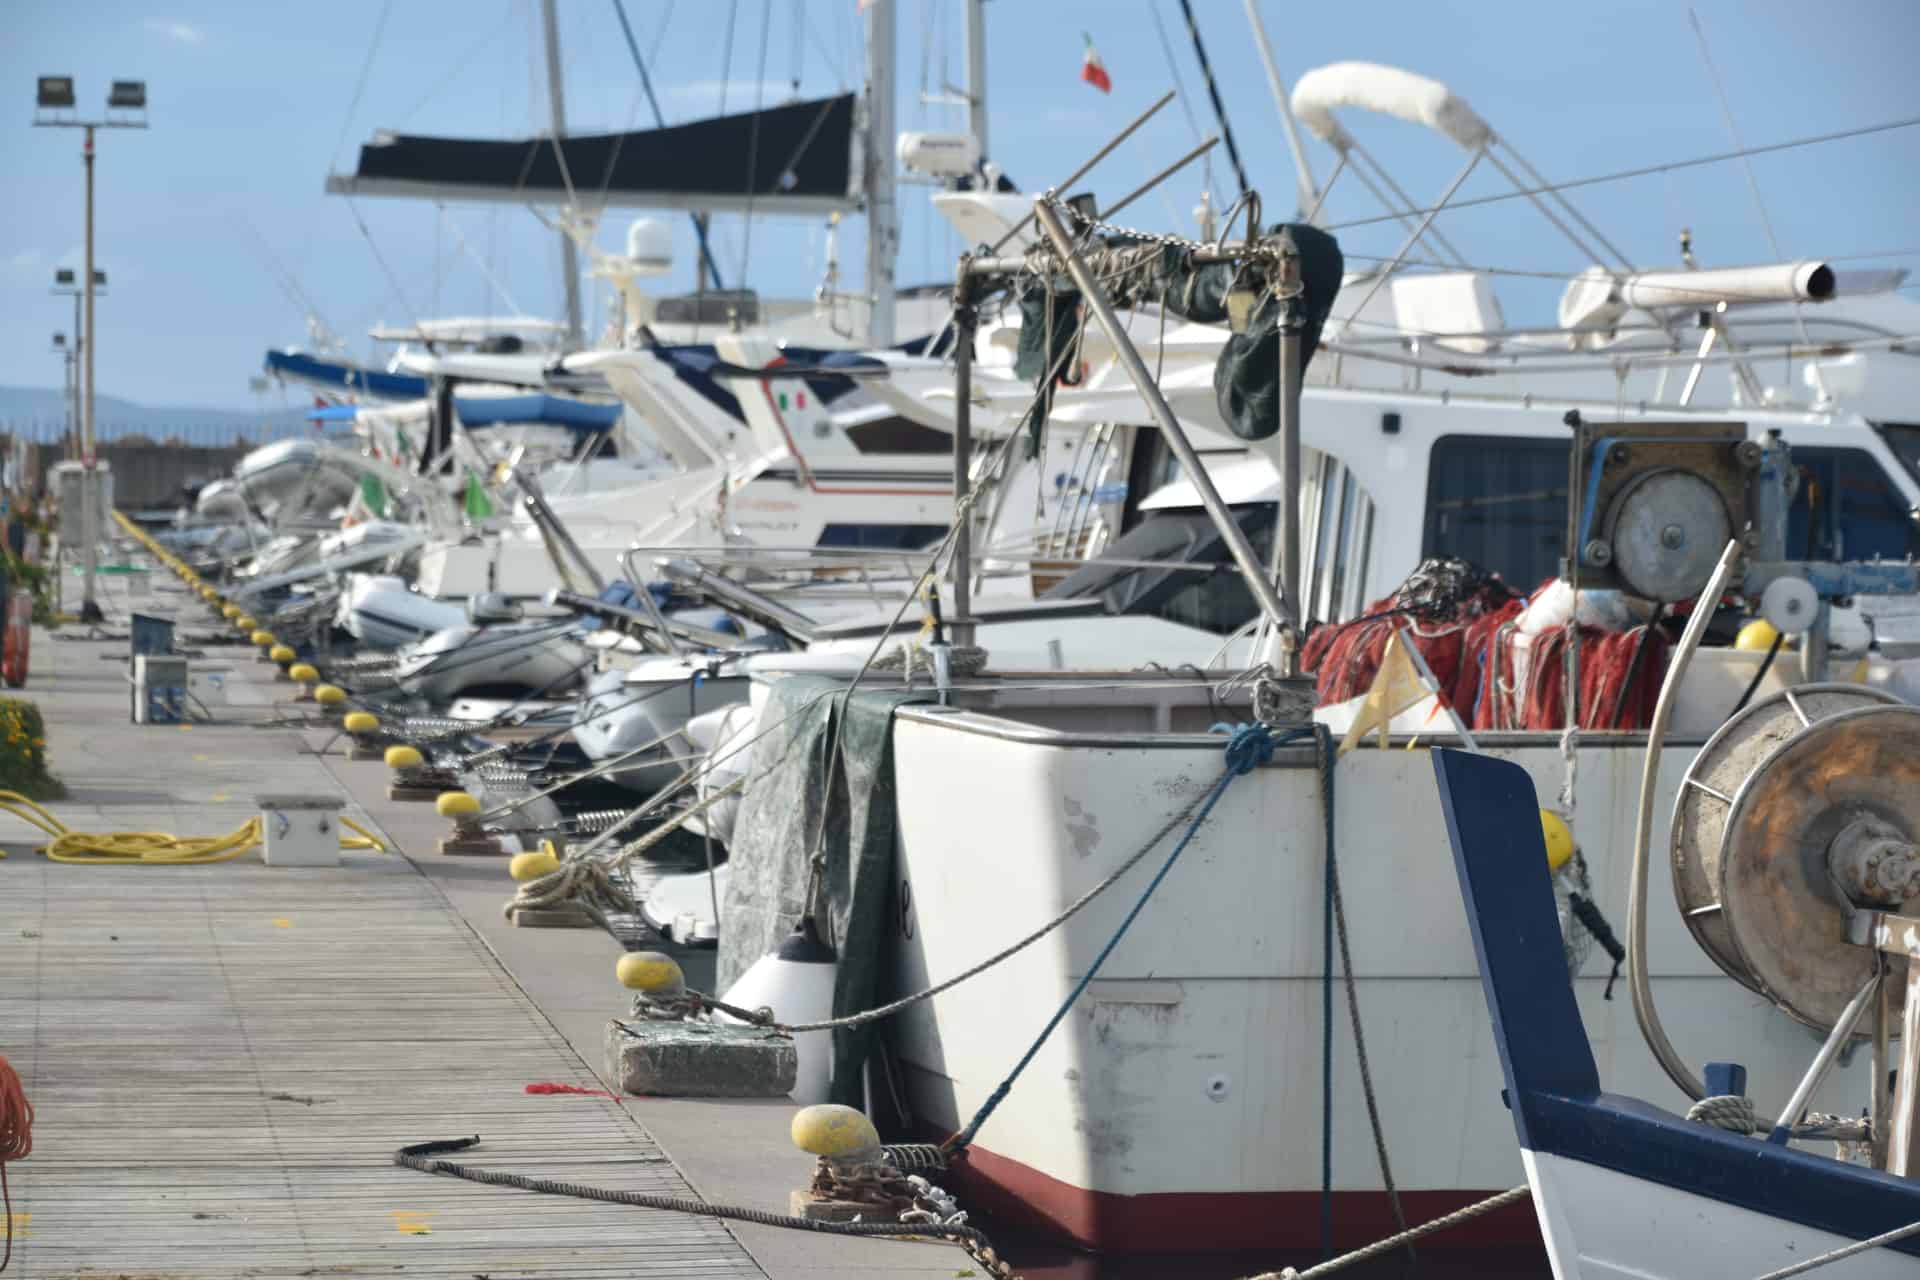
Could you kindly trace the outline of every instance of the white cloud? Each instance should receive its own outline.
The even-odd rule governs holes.
[[[198,44],[204,41],[204,33],[198,28],[186,22],[157,18],[149,18],[144,20],[142,25],[148,32],[166,37],[182,44]]]

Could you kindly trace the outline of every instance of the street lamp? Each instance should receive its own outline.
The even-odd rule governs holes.
[[[145,82],[115,79],[111,85],[105,118],[85,121],[74,116],[77,100],[72,76],[40,76],[37,80],[35,127],[76,127],[84,130],[85,208],[84,264],[81,279],[85,327],[75,326],[80,347],[82,398],[81,424],[83,567],[82,620],[93,624],[102,618],[95,596],[99,522],[94,420],[95,285],[104,282],[104,275],[94,268],[94,134],[100,128],[147,128]],[[71,271],[64,282],[56,272],[56,284],[71,283]]]
[[[81,309],[84,292],[78,285],[76,272],[68,267],[55,270],[55,282],[50,292],[57,296],[68,296],[74,299],[74,343],[67,353],[69,379],[64,388],[67,397],[68,423],[64,446],[65,457],[77,457],[81,452],[79,435],[81,414],[78,371],[77,365],[87,341],[81,326]],[[107,282],[106,272],[95,270],[92,277],[97,295],[104,295]]]

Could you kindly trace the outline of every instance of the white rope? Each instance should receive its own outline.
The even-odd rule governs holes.
[[[1900,1241],[1920,1234],[1920,1221],[1905,1226],[1766,1274],[1756,1280],[1785,1280],[1869,1250]]]
[[[1477,1203],[1301,1271],[1288,1266],[1276,1272],[1262,1273],[1248,1280],[1311,1280],[1391,1251],[1418,1239],[1470,1220],[1530,1197],[1530,1188],[1524,1184]],[[1760,1280],[1776,1280],[1773,1276]]]
[[[1756,1114],[1752,1100],[1742,1095],[1713,1095],[1694,1103],[1686,1114],[1686,1119],[1743,1135],[1753,1134],[1757,1126]]]

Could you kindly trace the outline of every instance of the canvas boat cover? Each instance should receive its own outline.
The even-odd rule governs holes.
[[[567,136],[557,147],[552,139],[492,140],[381,133],[361,148],[355,173],[328,177],[328,193],[444,199],[784,213],[843,211],[857,204],[859,184],[854,150],[856,95],[845,94],[650,130]]]

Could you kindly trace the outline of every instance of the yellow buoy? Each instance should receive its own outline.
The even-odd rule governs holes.
[[[342,722],[343,729],[350,734],[360,735],[374,733],[379,727],[379,720],[373,713],[362,710],[356,710],[345,715]]]
[[[1567,823],[1559,814],[1543,808],[1539,812],[1550,870],[1558,872],[1571,858],[1576,848],[1572,833]]]
[[[272,632],[263,629],[252,631],[250,638],[252,644],[263,649],[269,649],[276,644],[277,638]]]
[[[391,769],[400,770],[418,767],[425,762],[420,750],[410,745],[398,744],[388,748],[384,757],[385,764]]]
[[[269,657],[273,661],[284,666],[293,662],[297,656],[296,651],[290,646],[283,644],[276,644],[269,650]]]
[[[324,707],[337,706],[344,704],[348,696],[345,690],[337,686],[329,684],[317,685],[313,692],[314,701]]]
[[[672,958],[662,953],[649,951],[635,951],[622,954],[616,965],[616,976],[624,987],[661,997],[674,996],[684,991],[684,977],[680,967]]]
[[[543,846],[539,851],[523,852],[514,856],[509,863],[509,874],[517,883],[535,880],[559,870],[560,861],[554,852],[550,843],[543,842]]]
[[[803,1152],[842,1161],[868,1161],[878,1158],[880,1146],[879,1136],[872,1122],[858,1109],[838,1104],[819,1104],[802,1108],[793,1118],[790,1131],[793,1144]]]
[[[252,615],[242,614],[234,620],[236,629],[245,633],[250,633],[258,626],[257,621]]]
[[[239,606],[229,603],[221,607],[222,616],[230,620],[238,618],[241,613]]]
[[[445,818],[457,818],[471,816],[478,813],[481,807],[477,798],[465,791],[449,791],[440,793],[435,802],[436,813]]]
[[[1780,633],[1764,619],[1755,619],[1742,626],[1737,634],[1734,647],[1738,650],[1766,652],[1771,649]]]
[[[296,682],[307,683],[319,680],[319,673],[315,667],[307,663],[296,663],[288,669],[288,676]]]

